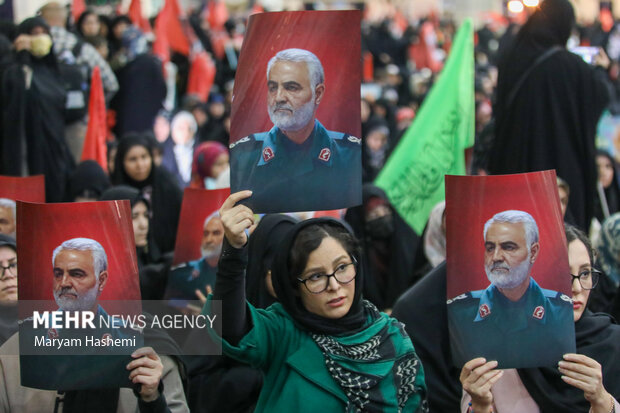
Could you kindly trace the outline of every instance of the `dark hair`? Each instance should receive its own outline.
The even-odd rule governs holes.
[[[79,17],[76,23],[76,28],[75,28],[79,35],[84,36],[83,29],[82,31],[82,26],[84,23],[87,17],[91,15],[95,15],[101,24],[101,22],[100,18],[98,14],[91,10],[85,10]]]
[[[567,246],[573,241],[578,240],[582,242],[587,249],[591,265],[595,264],[594,263],[594,253],[590,241],[585,233],[576,227],[569,224],[565,223],[565,233],[567,241]]]
[[[296,280],[306,267],[308,260],[310,254],[319,247],[324,238],[331,237],[338,241],[349,255],[354,258],[359,262],[360,252],[360,248],[359,243],[346,228],[335,223],[325,223],[309,225],[301,230],[296,236],[289,253],[288,264],[290,270],[291,282],[296,286]]]

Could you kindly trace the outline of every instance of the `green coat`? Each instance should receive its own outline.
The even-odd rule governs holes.
[[[345,394],[327,370],[322,352],[309,334],[295,326],[293,320],[278,302],[274,304],[266,310],[256,309],[248,303],[252,319],[253,327],[235,347],[223,340],[222,345],[223,354],[262,370],[266,376],[255,412],[335,413],[345,411],[347,400]],[[386,405],[384,412],[399,412],[394,382],[396,378],[392,370],[395,361],[406,354],[413,352],[413,345],[402,329],[402,324],[382,313],[381,317],[370,324],[363,331],[344,337],[332,337],[345,346],[364,342],[377,333],[388,323],[389,338],[394,346],[396,357],[392,359],[382,359],[376,362],[361,362],[347,364],[347,368],[373,374],[382,377],[379,387]],[[403,412],[417,412],[425,398],[426,388],[422,366],[418,361],[419,366],[414,385],[415,391],[408,399]]]

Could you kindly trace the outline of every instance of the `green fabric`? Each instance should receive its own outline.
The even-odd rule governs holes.
[[[465,174],[464,150],[473,145],[475,132],[474,70],[473,35],[471,19],[463,22],[457,34],[446,65],[424,101],[415,119],[400,141],[376,180],[375,184],[385,190],[391,203],[410,226],[420,235],[423,231],[431,211],[434,206],[445,198],[444,176],[448,174],[459,175]]]
[[[296,327],[293,320],[279,303],[275,303],[266,310],[256,309],[248,303],[249,312],[254,326],[237,345],[233,346],[222,339],[223,354],[262,370],[265,374],[265,380],[255,412],[344,412],[348,399],[337,383],[330,375],[325,366],[324,356],[309,334]],[[381,312],[381,317],[373,322],[362,331],[345,337],[332,337],[344,345],[365,342],[387,324],[389,333],[397,359],[414,351],[412,343],[408,337],[403,339],[400,323]],[[383,412],[398,412],[394,373],[391,368],[395,360],[383,359],[377,362],[352,363],[347,366],[354,370],[362,370],[384,377],[379,385],[384,399],[389,407]],[[409,398],[403,412],[417,412],[427,391],[421,365],[415,381],[415,386],[418,391]]]

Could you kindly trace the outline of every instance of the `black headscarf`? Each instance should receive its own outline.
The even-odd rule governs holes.
[[[274,257],[277,247],[284,237],[294,224],[298,222],[295,218],[281,214],[268,214],[263,217],[249,239],[248,248],[248,263],[246,271],[246,298],[255,308],[265,308],[277,301],[267,290],[265,283],[265,278],[267,271],[271,269]]]
[[[115,161],[115,167],[112,181],[116,185],[123,184],[131,186],[140,190],[145,199],[149,201],[152,208],[152,214],[151,227],[155,241],[162,252],[166,253],[174,249],[180,211],[183,194],[174,177],[161,168],[154,165],[152,151],[145,137],[134,134],[125,137],[120,140]],[[151,172],[145,180],[138,182],[129,177],[124,168],[124,160],[129,150],[135,146],[143,146],[151,156]]]
[[[362,300],[363,277],[361,273],[361,267],[356,268],[358,272],[355,281],[355,292],[353,302],[349,311],[346,315],[338,319],[328,319],[312,313],[307,310],[302,303],[298,293],[299,284],[293,280],[299,275],[289,273],[289,257],[291,249],[299,232],[310,225],[331,225],[347,229],[343,224],[332,218],[315,218],[298,223],[288,231],[276,252],[272,269],[272,280],[275,292],[280,303],[300,328],[312,333],[331,335],[340,335],[358,330],[364,326],[366,317]],[[359,262],[360,257],[355,257]]]
[[[596,157],[602,156],[608,159],[612,166],[613,170],[613,176],[612,181],[609,187],[603,189],[605,197],[605,201],[610,216],[620,210],[620,187],[618,183],[616,163],[612,156],[607,152],[603,150],[597,150],[595,154]],[[602,224],[605,219],[602,205],[603,201],[600,196],[600,194],[597,194],[595,203],[596,207],[595,211],[595,215],[598,220]]]
[[[1,98],[2,116],[0,137],[0,174],[16,176],[43,174],[45,178],[46,201],[51,202],[61,202],[65,199],[68,175],[74,167],[74,161],[64,138],[66,92],[53,50],[39,59],[25,50],[16,53],[15,61],[4,72],[2,77]],[[18,34],[30,34],[34,28],[41,27],[49,34],[49,27],[40,16],[24,20],[18,27]],[[26,78],[23,65],[33,70],[28,89],[26,87]]]
[[[419,242],[419,238],[409,226],[391,206],[385,192],[380,188],[369,182],[362,187],[363,205],[348,209],[344,219],[351,225],[355,235],[362,243],[364,258],[361,264],[364,269],[364,297],[373,303],[381,310],[391,308],[398,297],[414,283],[415,264],[416,252]],[[391,221],[392,233],[385,239],[373,239],[366,228],[366,207],[371,198],[379,198],[385,201],[392,211]],[[387,276],[380,279],[381,275],[374,264],[376,257],[383,255],[379,250],[388,254],[387,265]]]
[[[596,171],[594,160],[594,141],[598,120],[609,99],[604,70],[598,73],[578,56],[566,50],[565,45],[575,21],[573,8],[568,0],[545,0],[521,29],[498,65],[498,84],[494,113],[496,118],[495,139],[489,154],[488,172],[492,174],[510,174],[552,169],[570,185],[571,193],[568,209],[580,228],[587,229],[594,214]],[[534,61],[553,47],[560,47],[557,51],[536,66]],[[520,80],[530,67],[534,67],[522,84]],[[520,84],[518,91],[514,92],[515,85]],[[508,108],[509,96],[514,96]]]
[[[97,162],[93,160],[87,160],[80,163],[72,173],[69,178],[68,187],[68,194],[67,201],[72,202],[76,197],[81,196],[92,198],[99,198],[104,191],[110,187],[110,181],[108,176]]]
[[[585,355],[597,361],[602,367],[604,387],[616,400],[620,399],[620,328],[609,315],[602,313],[593,314],[587,309],[575,324],[575,329],[577,353]],[[529,393],[539,406],[542,413],[561,412],[588,412],[590,408],[589,402],[584,398],[583,391],[567,384],[561,379],[561,373],[555,368],[539,368],[535,369],[518,369],[519,375]]]

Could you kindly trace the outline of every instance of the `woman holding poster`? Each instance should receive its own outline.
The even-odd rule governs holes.
[[[360,252],[357,241],[340,222],[325,218],[308,220],[296,224],[284,237],[275,255],[271,270],[274,289],[279,301],[265,310],[257,309],[245,301],[245,270],[247,263],[247,230],[254,222],[253,212],[245,205],[236,204],[252,195],[249,190],[231,194],[219,210],[226,233],[214,293],[209,300],[221,300],[223,309],[222,347],[224,354],[263,370],[265,382],[256,407],[257,412],[285,411],[308,412],[322,411],[373,412],[427,412],[426,388],[422,366],[401,324],[378,310],[361,296],[363,277],[359,268]]]
[[[592,314],[586,307],[591,290],[596,287],[599,273],[592,268],[593,254],[588,237],[575,227],[567,226],[566,232],[572,289],[573,310],[577,348],[577,354],[566,354],[556,367],[533,369],[518,369],[498,370],[496,361],[487,361],[483,358],[477,358],[466,363],[461,372],[464,395],[461,405],[461,412],[492,412],[500,413],[561,411],[603,413],[620,411],[620,406],[617,401],[620,395],[620,370],[617,359],[620,354],[620,328],[604,313]]]

